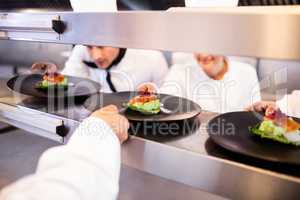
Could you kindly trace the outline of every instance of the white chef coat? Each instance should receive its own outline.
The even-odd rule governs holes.
[[[222,80],[214,80],[207,76],[206,74],[198,64],[196,60],[191,56],[190,60],[172,66],[169,73],[166,77],[160,91],[162,93],[185,97],[197,103],[205,110],[222,113],[236,111],[242,111],[247,106],[254,102],[261,100],[258,78],[255,70],[251,65],[235,61],[229,60],[229,71],[227,72]]]
[[[120,169],[120,143],[117,137],[106,123],[100,119],[92,117],[85,119],[74,133],[67,145],[62,146],[49,149],[42,155],[39,161],[36,173],[22,179],[3,189],[0,194],[0,200],[61,200],[106,200],[117,199]]]
[[[280,109],[285,113],[290,116],[296,117],[300,118],[300,108],[299,104],[300,100],[300,90],[295,90],[290,94],[286,95],[280,100],[276,102]]]
[[[115,87],[118,92],[122,91],[126,91],[135,90],[137,86],[144,82],[153,82],[158,85],[161,85],[163,79],[167,73],[168,67],[166,60],[162,53],[158,51],[146,50],[131,49],[127,49],[125,54],[123,58],[120,63],[114,66],[110,69],[111,75],[111,80]],[[81,61],[86,61],[91,62],[93,61],[90,56],[87,47],[82,45],[78,45],[74,47],[71,55],[65,65],[65,67],[62,71],[63,74],[67,75],[80,77],[84,78],[88,78],[97,82],[102,85],[101,92],[112,92],[106,80],[107,71],[103,69],[98,69],[90,68]]]
[[[233,7],[237,6],[239,1],[237,0],[185,0],[185,3],[186,7],[213,7],[217,6],[222,7]]]
[[[117,4],[116,0],[70,0],[71,5],[74,11],[77,12],[112,12],[117,11]]]

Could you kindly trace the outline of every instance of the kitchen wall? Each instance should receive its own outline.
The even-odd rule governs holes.
[[[280,98],[286,93],[291,93],[293,90],[300,89],[300,61],[288,61],[272,60],[262,59],[258,61],[258,74],[260,79],[261,85],[261,89],[265,95],[264,98],[273,100]]]
[[[27,67],[27,68],[37,61],[46,61],[55,63],[59,66],[63,66],[69,54],[67,53],[72,50],[72,45],[67,45],[48,43],[29,42],[19,41],[12,41],[0,40],[0,65],[7,65],[19,67]]]

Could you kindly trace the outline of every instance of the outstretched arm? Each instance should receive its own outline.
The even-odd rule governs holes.
[[[96,112],[90,117],[84,120],[75,132],[67,145],[58,147],[52,148],[45,152],[40,159],[36,173],[21,180],[4,189],[0,195],[0,199],[9,200],[22,200],[41,199],[45,200],[62,199],[82,200],[99,199],[117,199],[120,168],[120,143],[127,139],[128,121],[118,114],[117,108],[112,106]]]

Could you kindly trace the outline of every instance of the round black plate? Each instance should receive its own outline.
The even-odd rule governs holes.
[[[76,77],[66,76],[68,78],[68,82],[72,84],[73,84],[73,86],[69,86],[68,89],[58,88],[60,89],[53,89],[46,91],[41,90],[36,88],[36,86],[42,79],[42,75],[38,74],[33,74],[29,75],[24,75],[16,76],[12,78],[7,82],[7,86],[12,90],[19,93],[26,95],[42,98],[72,97],[81,96],[88,96],[97,93],[101,88],[100,84],[90,80]]]
[[[261,122],[262,118],[260,114],[252,112],[234,112],[220,115],[211,120],[208,125],[208,132],[213,141],[224,148],[231,151],[256,158],[268,161],[300,165],[300,147],[296,147],[291,145],[282,144],[268,139],[263,139],[258,136],[254,135],[249,131],[249,127],[252,127]],[[294,118],[296,121],[300,121],[300,119]]]
[[[160,101],[164,104],[164,107],[170,110],[175,110],[176,112],[172,114],[165,114],[161,112],[155,115],[144,115],[138,112],[127,109],[124,113],[126,118],[132,121],[157,121],[155,122],[164,121],[177,121],[191,118],[197,116],[201,111],[201,107],[197,104],[187,99],[163,94],[159,94]],[[119,109],[123,109],[123,104],[128,102],[132,98],[138,94],[135,92],[118,92],[120,93],[105,94],[101,93],[101,94],[94,95],[88,98],[84,105],[88,110],[93,111],[104,106],[112,104],[116,105]]]

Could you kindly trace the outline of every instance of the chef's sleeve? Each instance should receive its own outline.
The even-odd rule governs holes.
[[[168,72],[168,64],[166,60],[164,55],[160,52],[157,52],[156,58],[154,60],[155,63],[151,67],[155,69],[156,70],[152,70],[152,79],[153,83],[154,83],[159,87],[161,86],[164,80],[164,79]]]
[[[162,84],[160,88],[159,89],[159,93],[183,97],[187,98],[187,91],[190,89],[188,88],[187,88],[185,82],[186,84],[187,80],[185,80],[185,72],[186,74],[185,66],[183,65],[178,64],[171,66],[171,67]]]
[[[118,187],[120,168],[120,144],[118,139],[109,126],[103,120],[96,118],[90,117],[83,121],[74,133],[67,145],[62,146],[49,149],[42,155],[39,161],[36,173],[22,179],[2,190],[0,197],[1,200],[36,200],[41,199],[45,200],[62,199],[82,200],[101,199],[109,200],[110,199],[116,199],[118,194]]]
[[[83,60],[89,60],[89,54],[86,46],[78,45],[76,45],[73,49],[70,56],[66,62],[64,67],[61,73],[65,75],[78,77],[85,78],[89,78],[90,74],[89,73],[88,67],[83,63]]]
[[[241,67],[239,68],[244,70],[239,74],[240,78],[240,82],[239,82],[235,84],[240,84],[242,89],[241,94],[243,95],[244,99],[244,106],[239,108],[242,110],[249,105],[253,104],[253,103],[261,101],[261,97],[260,84],[257,73],[257,70],[250,64],[246,62],[242,62],[236,61],[234,62],[238,66],[231,66],[234,67]],[[242,94],[243,91],[244,94]]]
[[[295,117],[300,118],[300,111],[299,104],[300,94],[300,90],[296,90],[289,94],[285,95],[283,98],[276,102],[277,106],[279,107],[281,111],[287,114],[287,115]]]

